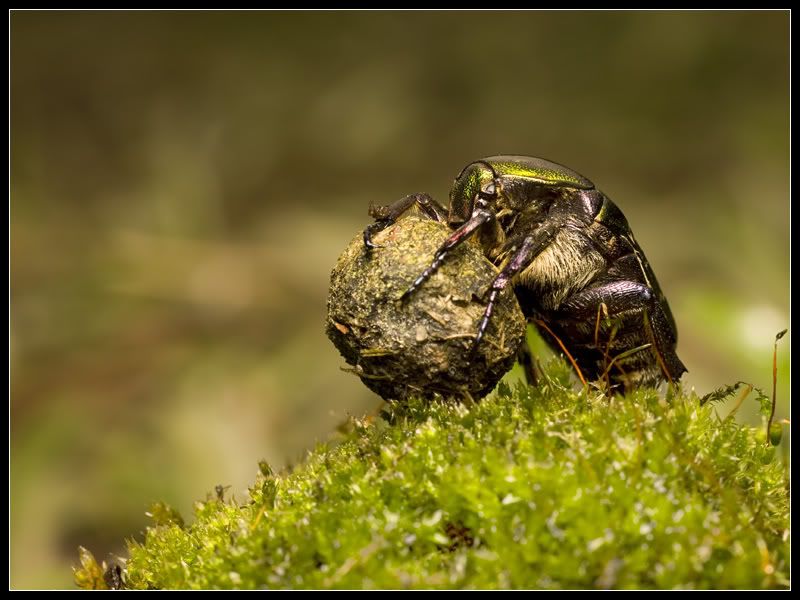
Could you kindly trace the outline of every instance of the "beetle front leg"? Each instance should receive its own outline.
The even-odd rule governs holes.
[[[491,209],[485,208],[478,208],[473,211],[471,218],[464,223],[449,236],[442,244],[435,254],[434,258],[430,264],[417,278],[403,294],[400,299],[404,301],[438,269],[441,265],[450,251],[457,247],[465,241],[478,230],[481,226],[495,218],[495,214]]]
[[[393,224],[404,213],[416,204],[424,215],[435,221],[446,223],[447,219],[447,210],[440,205],[429,194],[411,194],[387,206],[376,206],[371,204],[369,208],[369,215],[374,218],[375,222],[366,227],[363,234],[365,246],[369,249],[379,247],[372,240],[373,235]]]
[[[534,239],[531,235],[524,239],[522,244],[502,271],[497,276],[490,287],[488,301],[475,338],[472,347],[472,353],[474,354],[485,332],[494,309],[498,296],[502,291],[510,282],[513,277],[524,269],[531,261],[533,257],[533,249],[535,245]]]
[[[474,354],[484,334],[489,322],[499,295],[515,276],[524,270],[552,241],[559,228],[558,222],[540,228],[535,235],[528,236],[524,238],[520,247],[516,251],[511,259],[493,281],[489,291],[488,301],[473,344],[472,350]]]

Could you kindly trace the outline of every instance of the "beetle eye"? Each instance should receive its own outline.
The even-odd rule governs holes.
[[[486,195],[490,196],[494,196],[496,193],[496,186],[494,182],[493,181],[488,183],[483,187],[482,192]]]

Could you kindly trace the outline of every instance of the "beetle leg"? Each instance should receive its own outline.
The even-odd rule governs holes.
[[[405,212],[415,205],[420,209],[423,214],[432,220],[447,223],[447,211],[428,194],[411,194],[387,206],[376,206],[371,204],[369,208],[369,214],[376,221],[366,227],[363,234],[365,246],[369,249],[377,247],[372,240],[373,235],[393,224]]]
[[[521,246],[516,250],[511,259],[493,281],[489,291],[488,301],[473,344],[472,351],[474,353],[484,334],[494,309],[498,297],[502,290],[511,282],[512,278],[529,266],[534,259],[549,245],[559,228],[557,222],[540,228],[535,235],[527,236],[523,239]]]
[[[651,343],[650,350],[653,354],[659,369],[667,381],[676,381],[687,370],[675,352],[675,337],[668,318],[661,306],[655,293],[648,287],[640,283],[629,281],[615,281],[580,291],[568,299],[559,309],[556,320],[577,322],[595,315],[601,302],[605,304],[612,319],[621,319],[619,333],[629,335],[638,327],[641,332],[637,339],[644,343]],[[640,315],[641,321],[636,323],[630,319],[636,315]]]
[[[488,301],[474,341],[472,351],[475,351],[481,340],[487,327],[500,292],[506,287],[513,277],[526,267],[531,261],[533,257],[534,238],[528,235],[523,241],[521,246],[516,252],[508,263],[492,282],[489,293]]]
[[[435,254],[433,259],[429,266],[421,273],[401,297],[401,301],[405,300],[438,269],[445,259],[448,253],[462,243],[478,230],[483,225],[494,218],[494,212],[486,208],[477,208],[473,213],[470,219],[465,222],[448,237],[442,244]]]

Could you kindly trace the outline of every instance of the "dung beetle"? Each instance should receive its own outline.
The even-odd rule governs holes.
[[[526,319],[535,324],[550,347],[567,355],[580,379],[604,381],[610,389],[657,385],[664,381],[676,382],[687,369],[676,354],[677,328],[664,294],[622,211],[590,181],[569,168],[540,158],[506,155],[485,158],[468,164],[454,180],[448,211],[427,194],[412,194],[387,206],[369,208],[375,221],[364,229],[364,243],[369,250],[377,247],[371,238],[414,206],[427,217],[447,224],[453,231],[433,256],[432,261],[401,297],[407,300],[438,268],[452,250],[474,235],[484,253],[500,270],[487,290],[485,312],[474,337],[473,348],[480,344],[501,290],[512,285]],[[529,348],[525,345],[519,354],[530,383],[536,380]]]

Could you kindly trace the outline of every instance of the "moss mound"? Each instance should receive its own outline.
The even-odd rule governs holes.
[[[318,446],[295,471],[274,476],[265,464],[246,500],[213,498],[196,504],[194,523],[188,526],[161,504],[143,544],[131,542],[122,580],[131,588],[777,588],[789,586],[789,499],[787,470],[765,439],[764,428],[754,429],[720,417],[693,394],[678,394],[666,399],[649,389],[609,400],[592,391],[573,392],[567,366],[557,361],[546,368],[539,388],[500,386],[496,393],[477,405],[413,401],[402,407],[390,403],[382,419],[352,420],[350,431],[334,444]]]

